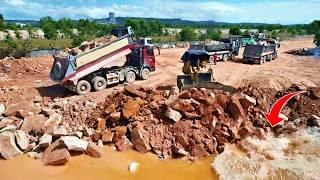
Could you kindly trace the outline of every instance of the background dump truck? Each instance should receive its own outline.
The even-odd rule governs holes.
[[[255,42],[255,40],[254,35],[242,35],[241,38],[241,46],[244,47],[249,44],[254,44]]]
[[[268,43],[267,45],[247,45],[244,50],[243,57],[243,63],[249,63],[249,62],[261,64],[265,63],[268,60],[275,60],[277,57],[277,48],[279,47],[277,43],[271,44]]]
[[[218,56],[218,60],[228,61],[226,60],[232,59],[239,54],[240,43],[238,38],[235,38],[231,37],[230,39],[226,39],[219,43],[220,44],[205,45],[199,44],[195,45],[191,45],[188,50],[190,52],[192,52],[192,54],[202,54],[200,55],[204,58],[207,58],[208,62],[214,61],[213,60],[213,55],[216,53]],[[206,54],[205,55],[205,56],[202,55]]]
[[[132,29],[130,27],[126,29],[122,28],[112,30],[112,34],[119,38],[99,46],[81,54],[74,56],[70,54],[66,56],[55,56],[53,65],[50,74],[51,81],[52,80],[59,83],[71,90],[79,94],[84,94],[90,92],[92,89],[98,91],[105,89],[109,85],[125,81],[131,84],[138,77],[141,79],[148,79],[150,72],[155,70],[155,60],[153,50],[153,48],[149,46],[143,46],[136,43]],[[126,63],[122,66],[116,66],[108,67],[111,63],[121,58],[122,57],[126,57]]]

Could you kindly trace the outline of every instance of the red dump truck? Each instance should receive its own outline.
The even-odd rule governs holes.
[[[55,56],[53,65],[50,74],[50,79],[58,83],[79,94],[84,94],[90,92],[91,90],[100,91],[104,89],[108,86],[117,83],[125,82],[132,83],[137,78],[145,80],[149,78],[149,73],[155,70],[155,59],[153,49],[153,47],[143,45],[136,43],[132,29],[130,27],[126,28],[116,28],[112,30],[112,35],[116,36],[116,39],[96,47],[86,52],[77,55],[73,55],[70,53],[66,56]],[[110,65],[123,57],[126,57],[126,61],[123,66],[112,66]]]

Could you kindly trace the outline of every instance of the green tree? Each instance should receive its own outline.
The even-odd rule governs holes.
[[[40,28],[44,31],[45,35],[46,38],[49,39],[56,39],[57,37],[57,27],[56,22],[52,17],[48,16],[46,17],[44,17],[40,19]]]
[[[220,30],[212,29],[214,28],[209,28],[207,31],[207,38],[209,39],[216,40],[220,40],[221,38],[222,32]]]
[[[88,39],[84,36],[80,35],[73,35],[72,38],[72,43],[71,43],[73,47],[79,46],[82,42],[86,41]]]
[[[56,24],[57,25],[57,29],[59,29],[61,33],[63,33],[67,36],[71,36],[72,34],[72,29],[74,28],[74,24],[71,19],[67,18],[62,18],[58,20]]]
[[[313,34],[315,34],[319,32],[320,30],[320,20],[316,20],[312,22],[307,28],[308,33]]]
[[[0,30],[3,30],[5,27],[5,23],[4,18],[2,14],[0,14]]]
[[[320,47],[320,29],[315,35],[314,40],[315,45],[316,43],[316,46]]]
[[[188,27],[186,28],[184,28],[179,34],[179,40],[184,41],[192,41],[196,40],[196,34],[194,30],[192,28]]]
[[[230,28],[229,34],[230,33],[232,35],[241,35],[241,32],[240,27],[237,26],[235,27]]]

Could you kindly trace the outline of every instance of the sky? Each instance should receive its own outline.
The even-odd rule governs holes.
[[[57,19],[63,17],[74,19],[87,18],[103,18],[108,17],[108,13],[111,11],[116,13],[116,16],[125,17],[143,17],[166,18],[179,18],[187,20],[203,21],[204,20],[211,20],[219,22],[229,22],[233,23],[248,22],[291,24],[302,24],[309,23],[316,19],[320,19],[320,0],[230,0],[143,0],[0,0],[0,13],[3,14],[5,19],[33,20],[37,20],[41,17],[46,16],[51,16]]]

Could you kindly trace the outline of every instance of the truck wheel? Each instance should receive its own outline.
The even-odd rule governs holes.
[[[126,82],[131,83],[133,83],[134,82],[136,78],[136,74],[132,71],[128,71],[130,72],[127,72],[126,77]]]
[[[82,80],[78,82],[76,88],[76,92],[80,95],[85,94],[91,91],[91,86],[89,82],[85,80]]]
[[[107,84],[107,82],[105,78],[98,76],[97,76],[92,79],[93,87],[95,91],[100,91],[106,88]]]
[[[223,55],[223,60],[224,62],[228,61],[228,55],[226,54]]]
[[[267,57],[268,56],[264,56],[263,59],[263,63],[266,63]]]
[[[263,63],[263,57],[261,57],[259,63],[261,66]]]
[[[147,80],[149,78],[150,74],[150,73],[149,69],[145,68],[144,68],[141,73],[141,79],[143,80]]]

